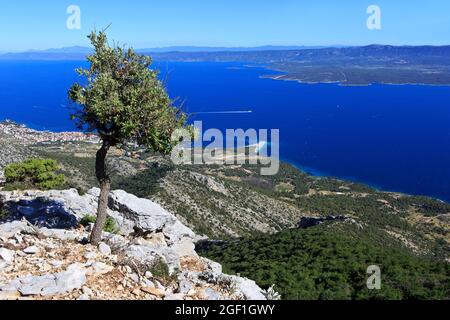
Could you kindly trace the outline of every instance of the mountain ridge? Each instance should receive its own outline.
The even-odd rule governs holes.
[[[410,45],[403,45],[399,46],[391,45],[372,44],[361,46],[345,46],[341,45],[325,46],[279,46],[271,45],[252,47],[212,47],[190,46],[174,46],[136,49],[137,52],[149,54],[162,54],[166,53],[175,54],[190,54],[194,53],[203,54],[228,53],[243,53],[266,52],[304,51],[307,50],[326,53],[337,52],[349,53],[358,51],[365,52],[371,50],[375,51],[388,50],[407,51],[428,49],[428,52],[435,52],[444,51],[446,54],[450,49],[450,45],[422,45],[418,46]],[[4,52],[0,53],[0,60],[37,59],[51,60],[56,59],[72,59],[77,58],[83,59],[85,54],[89,54],[93,50],[89,47],[79,46],[69,46],[71,47],[52,48],[41,50],[30,50],[18,52]]]

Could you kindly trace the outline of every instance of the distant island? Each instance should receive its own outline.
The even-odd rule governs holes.
[[[339,83],[345,85],[367,85],[376,83],[389,84],[415,84],[438,85],[450,85],[450,46],[403,46],[372,45],[361,47],[319,48],[315,49],[258,51],[246,52],[212,52],[193,53],[183,52],[156,53],[151,55],[157,60],[168,61],[198,61],[235,62],[252,63],[262,65],[271,70],[279,71],[280,74],[264,76],[272,79],[296,81],[303,83]]]
[[[206,62],[238,62],[255,64],[266,67],[279,73],[264,76],[277,80],[297,81],[303,83],[339,83],[343,85],[368,85],[377,83],[390,84],[450,85],[450,46],[405,46],[371,45],[360,47],[288,47],[270,46],[250,48],[177,47],[140,49],[139,52],[151,55],[155,61]],[[0,61],[39,60],[83,60],[91,49],[84,47],[67,48],[4,54],[0,55]]]

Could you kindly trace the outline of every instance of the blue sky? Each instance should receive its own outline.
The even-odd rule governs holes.
[[[391,44],[397,45],[402,44],[450,44],[450,1],[444,0],[258,0],[132,0],[123,1],[103,0],[13,0],[2,0],[0,6],[0,51],[15,51],[31,49],[39,49],[88,44],[85,36],[93,27],[102,28],[112,23],[109,31],[110,37],[123,44],[131,45],[137,48],[181,45],[214,46],[306,45],[361,45],[374,43]],[[382,30],[368,30],[366,26],[367,15],[366,8],[374,3],[382,9]],[[81,8],[81,30],[66,29],[67,7],[73,3]]]

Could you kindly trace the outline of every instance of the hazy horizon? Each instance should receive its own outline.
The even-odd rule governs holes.
[[[290,50],[290,48],[307,49],[333,48],[358,47],[375,46],[380,45],[378,46],[420,47],[424,46],[441,47],[450,46],[450,40],[448,44],[441,44],[437,45],[424,43],[425,44],[405,45],[398,45],[387,43],[370,43],[358,45],[342,45],[338,44],[332,45],[274,45],[269,44],[258,46],[204,46],[190,45],[176,46],[144,47],[133,47],[134,49],[139,51],[148,50],[152,50],[181,49],[185,48],[190,50],[198,48],[199,49],[208,49],[213,50],[228,49],[236,51],[239,49],[249,50],[254,49],[263,49],[276,48],[273,50]],[[81,51],[72,51],[75,53],[82,53],[82,50],[91,49],[91,46],[81,46],[73,45],[75,46],[52,47],[40,49],[31,48],[23,50],[1,50],[0,54],[15,53],[47,52],[55,51],[56,52],[67,49],[79,48]]]

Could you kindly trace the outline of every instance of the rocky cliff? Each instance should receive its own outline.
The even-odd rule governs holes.
[[[265,299],[264,291],[249,279],[223,274],[221,265],[196,254],[195,242],[201,238],[158,204],[147,199],[142,199],[120,190],[110,193],[108,214],[116,221],[116,231],[112,233],[104,232],[104,240],[97,248],[86,243],[92,225],[80,226],[82,218],[95,215],[99,189],[92,189],[82,196],[73,189],[59,191],[0,192],[0,207],[3,218],[0,222],[0,299],[174,299],[178,300],[221,299]]]

